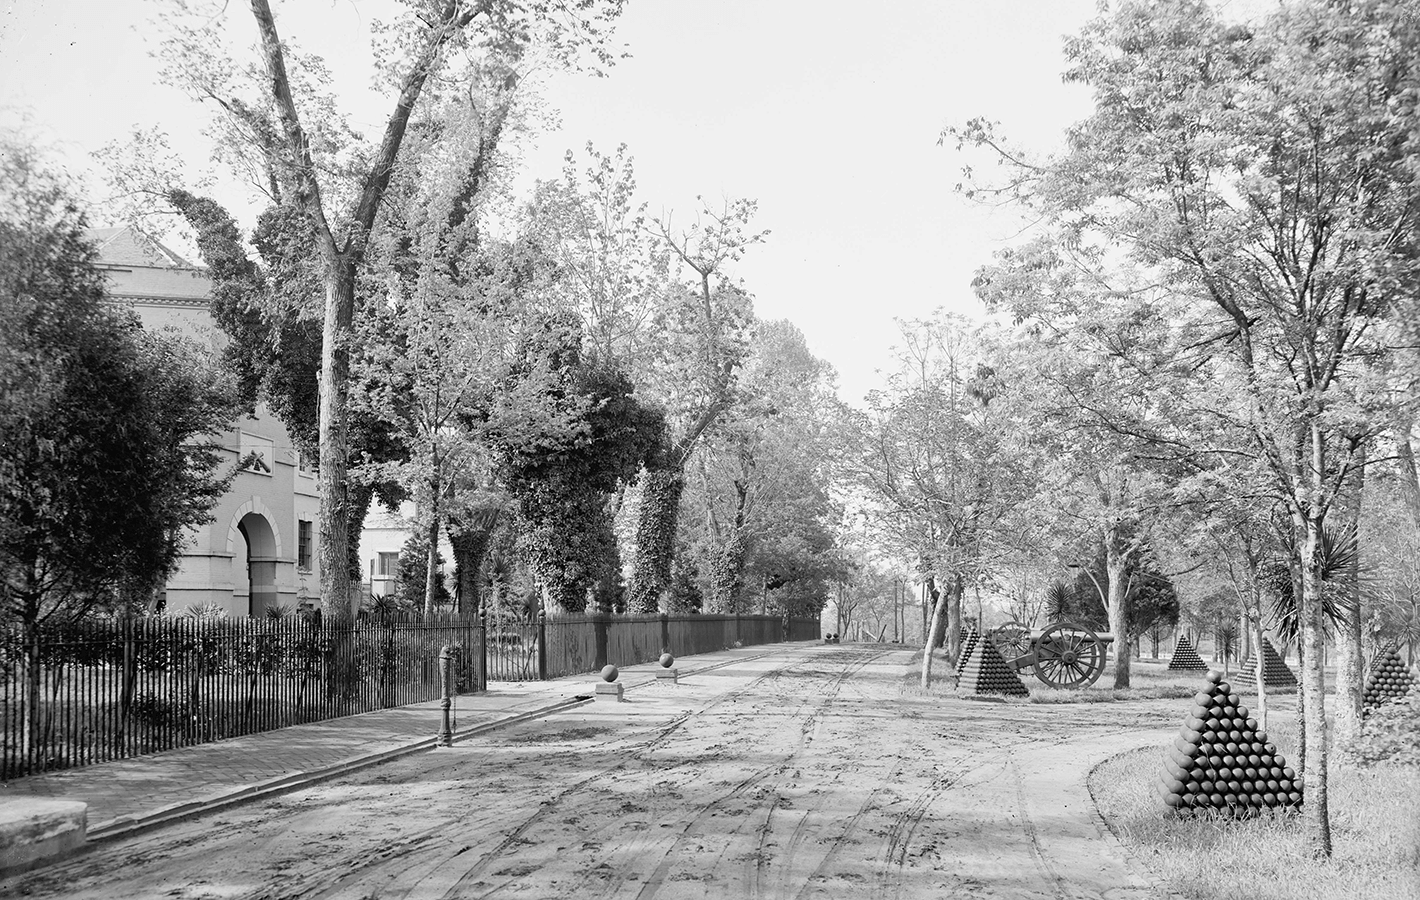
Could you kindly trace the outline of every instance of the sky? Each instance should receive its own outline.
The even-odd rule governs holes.
[[[841,397],[854,403],[881,382],[878,370],[889,368],[899,320],[928,316],[937,308],[980,317],[969,280],[994,252],[1018,239],[1022,224],[1015,212],[978,206],[954,192],[964,160],[951,146],[937,146],[942,128],[980,115],[998,121],[1013,141],[1044,154],[1059,146],[1065,128],[1088,112],[1085,90],[1062,84],[1062,39],[1094,16],[1096,0],[900,0],[876,5],[819,0],[628,0],[614,38],[630,54],[602,76],[549,73],[541,93],[561,122],[529,140],[520,183],[559,176],[564,152],[592,142],[605,153],[624,142],[635,159],[639,191],[652,213],[692,217],[697,197],[757,199],[756,225],[771,234],[735,267],[762,318],[789,318],[804,332],[813,351],[838,369]],[[0,124],[23,122],[24,131],[79,170],[87,166],[87,154],[139,127],[161,126],[194,173],[211,168],[202,129],[212,113],[160,80],[152,18],[166,6],[156,0],[0,0]],[[357,126],[376,135],[393,103],[369,92],[369,24],[387,8],[385,0],[288,0],[274,4],[280,31],[328,58],[339,93]],[[229,0],[232,39],[244,45],[257,37],[244,3]]]

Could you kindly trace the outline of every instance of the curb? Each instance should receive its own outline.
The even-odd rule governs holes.
[[[382,751],[353,757],[316,770],[295,772],[191,801],[169,805],[139,816],[125,816],[97,824],[88,831],[88,843],[92,844],[134,836],[152,829],[250,801],[276,795],[347,774],[401,757],[435,748],[436,737],[428,737]],[[454,733],[454,742],[580,706],[591,701],[590,696],[580,696],[466,728]]]
[[[138,816],[123,816],[96,824],[88,830],[86,845],[90,845],[135,836],[153,829],[251,801],[277,795],[348,774],[401,757],[436,748],[436,737],[427,737],[381,751],[355,756],[319,769],[289,773],[278,777],[209,795],[199,799],[168,805]],[[577,694],[572,698],[455,731],[453,743],[491,731],[561,712],[592,702],[592,694]],[[774,655],[775,650],[748,656],[732,658],[683,672],[683,678],[732,665]],[[653,676],[625,685],[628,690],[658,683]]]

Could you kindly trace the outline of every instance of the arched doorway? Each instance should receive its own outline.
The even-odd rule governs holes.
[[[237,522],[237,529],[245,542],[245,573],[234,571],[234,595],[238,594],[245,574],[248,599],[246,614],[255,617],[264,617],[268,609],[277,605],[276,573],[277,553],[276,538],[270,524],[264,516],[255,512],[248,512]],[[234,567],[240,567],[241,556],[234,556]]]

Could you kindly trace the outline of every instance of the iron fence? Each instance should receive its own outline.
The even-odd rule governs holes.
[[[143,619],[52,624],[29,630],[0,630],[0,781],[434,699],[441,695],[438,655],[444,645],[455,648],[454,679],[459,692],[485,689],[489,681],[532,681],[597,671],[607,663],[626,666],[655,660],[664,650],[680,656],[788,640],[817,640],[818,619],[784,619],[775,616],[665,615],[567,615],[527,619],[489,609],[479,621],[454,618],[399,622],[318,623],[304,619]]]
[[[0,632],[0,779],[100,762],[438,698],[441,692],[437,655],[444,644],[456,648],[455,677],[462,690],[477,689],[481,626],[474,622],[364,623],[317,624],[301,619],[152,619],[117,622],[79,622]]]

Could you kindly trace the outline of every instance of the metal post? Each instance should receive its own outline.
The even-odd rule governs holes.
[[[539,608],[537,623],[538,632],[537,636],[538,676],[539,680],[547,680],[548,674],[547,633],[545,610]]]
[[[670,644],[668,617],[668,613],[664,610],[659,613],[662,649],[662,653],[669,653],[673,652]]]
[[[452,736],[451,709],[452,705],[451,674],[451,660],[452,652],[449,645],[444,645],[440,651],[439,660],[439,665],[442,694],[440,703],[441,709],[441,727],[436,739],[436,747],[452,747]]]
[[[480,632],[477,665],[477,690],[487,691],[488,687],[488,631],[487,612],[486,608],[479,608],[478,613],[479,626]]]

